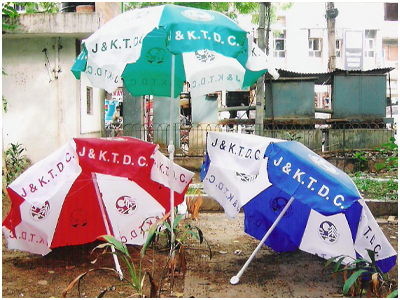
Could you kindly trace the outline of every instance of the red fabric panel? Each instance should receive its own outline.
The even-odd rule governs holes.
[[[92,178],[90,173],[82,173],[72,186],[64,202],[60,215],[51,246],[51,248],[54,248],[62,246],[83,244],[95,241],[97,237],[106,234],[106,231],[103,219],[98,202],[97,197]]]
[[[128,137],[109,139],[80,138],[74,139],[76,143],[80,166],[84,172],[94,172],[103,174],[130,178],[137,182],[145,180],[149,180],[151,169],[155,161],[150,158],[156,148],[155,144]]]
[[[11,207],[10,211],[7,216],[4,220],[2,224],[4,226],[13,232],[13,233],[15,237],[15,227],[19,224],[21,223],[20,205],[24,202],[24,199],[11,189],[7,187],[7,192],[10,200],[11,202]]]

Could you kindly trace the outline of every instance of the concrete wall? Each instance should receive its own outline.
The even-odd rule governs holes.
[[[97,122],[93,124],[81,114],[80,85],[86,93],[86,82],[83,77],[82,82],[75,79],[70,69],[76,56],[76,47],[75,38],[64,37],[59,40],[62,47],[59,52],[58,59],[59,70],[58,79],[54,79],[53,69],[57,63],[56,54],[54,47],[58,38],[53,37],[28,35],[33,38],[21,37],[21,36],[9,38],[3,35],[2,59],[3,67],[8,76],[2,76],[2,94],[8,102],[8,112],[3,114],[3,149],[6,149],[9,143],[22,143],[27,149],[27,156],[34,162],[45,157],[74,137],[85,136],[101,136],[95,132],[100,131],[100,98],[104,102],[104,93],[100,93],[98,89],[94,89],[94,114],[91,118]],[[46,47],[49,60],[49,65],[42,50]],[[45,64],[50,66],[49,71]]]
[[[327,29],[327,23],[325,18],[326,2],[295,2],[289,10],[278,12],[278,15],[285,16],[286,20],[285,27],[278,23],[272,24],[272,30],[286,30],[286,49],[287,53],[286,58],[274,58],[274,62],[280,67],[289,70],[301,72],[325,72],[327,69],[328,58]],[[337,17],[335,26],[337,30],[364,30],[366,29],[377,30],[377,34],[375,48],[376,55],[380,56],[382,47],[382,38],[398,40],[398,22],[392,22],[384,21],[384,2],[378,2],[364,3],[358,2],[335,2],[335,7],[339,12]],[[323,31],[323,35],[322,58],[308,57],[308,29],[319,29]],[[364,57],[364,70],[371,69],[376,67],[376,59]],[[344,68],[344,62],[343,57],[337,59],[337,68]],[[270,48],[272,53],[273,48],[271,43]]]

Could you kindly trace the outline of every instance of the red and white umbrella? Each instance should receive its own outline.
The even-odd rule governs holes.
[[[6,188],[13,206],[3,223],[3,232],[8,244],[8,249],[16,249],[44,255],[48,253],[54,248],[63,246],[85,244],[93,241],[101,235],[111,234],[126,244],[142,245],[145,241],[148,228],[170,210],[170,191],[168,182],[169,160],[157,150],[157,145],[124,136],[125,138],[103,139],[89,138],[73,139],[48,157],[35,164]],[[194,174],[175,164],[174,175],[175,206],[182,203],[185,193]]]

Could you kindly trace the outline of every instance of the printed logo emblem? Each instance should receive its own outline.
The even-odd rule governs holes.
[[[330,244],[334,244],[339,238],[339,234],[334,224],[328,221],[325,221],[321,223],[319,227],[319,234],[322,240],[327,243]]]
[[[326,171],[327,171],[333,174],[338,174],[338,173],[334,166],[332,165],[324,159],[323,158],[316,155],[309,154],[310,159],[312,160],[314,164],[315,164]]]
[[[190,9],[182,12],[182,15],[192,20],[202,21],[206,22],[211,21],[215,18],[211,15],[206,12]]]
[[[164,61],[166,57],[166,51],[161,48],[156,47],[158,48],[153,48],[151,49],[147,52],[145,57],[147,61],[151,64],[162,64]]]
[[[270,202],[270,207],[274,214],[278,216],[284,208],[289,201],[289,200],[286,199],[282,197],[277,197]],[[285,213],[283,217],[289,217],[293,214],[292,207],[290,206]]]
[[[245,183],[250,183],[255,181],[257,177],[257,175],[247,175],[249,174],[235,172],[236,178]]]
[[[32,206],[31,209],[31,217],[36,221],[40,221],[44,219],[49,215],[50,211],[50,205],[48,201],[47,201],[42,205],[44,206],[38,207]]]
[[[136,199],[134,199],[128,196],[122,196],[116,200],[116,208],[118,212],[124,215],[130,215],[134,213],[136,211],[137,207]]]
[[[205,49],[204,50],[200,50],[195,52],[196,58],[203,63],[207,63],[206,64],[214,61],[216,57],[215,53],[216,52]]]

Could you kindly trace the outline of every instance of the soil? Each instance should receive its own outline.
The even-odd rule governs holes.
[[[201,246],[193,240],[186,248],[187,268],[186,273],[176,273],[172,290],[168,278],[164,278],[163,283],[160,284],[162,270],[167,263],[168,253],[161,248],[148,250],[143,262],[143,270],[150,272],[155,269],[155,282],[161,286],[160,297],[199,297],[203,298],[212,297],[243,298],[258,297],[343,297],[341,291],[344,282],[340,276],[333,279],[329,271],[322,272],[326,260],[300,251],[289,253],[275,253],[264,245],[241,278],[240,283],[234,286],[229,283],[230,278],[238,272],[259,242],[243,232],[243,213],[236,219],[230,220],[222,213],[201,213],[198,220],[192,223],[200,228],[211,247],[212,259],[204,242]],[[92,268],[107,267],[112,268],[114,264],[111,256],[101,256],[95,264],[90,263],[97,255],[90,252],[98,243],[54,249],[51,253],[43,257],[19,251],[10,251],[6,249],[6,242],[3,236],[2,249],[2,297],[13,298],[20,297],[38,298],[61,297],[63,291],[76,277]],[[66,297],[97,297],[106,287],[114,287],[103,296],[116,298],[139,297],[131,286],[122,286],[120,281],[113,273],[102,271],[89,273],[83,280],[79,292],[76,285]],[[398,223],[385,223],[380,224],[384,233],[397,251]],[[388,275],[391,290],[397,288],[397,277],[398,269],[397,264]],[[137,265],[140,247],[129,246],[129,250]],[[3,200],[3,220],[9,209],[8,200]],[[145,295],[149,295],[149,283],[145,281]],[[125,276],[129,273],[123,268]]]
[[[240,279],[239,284],[232,286],[229,282],[230,278],[237,274],[257,246],[259,241],[245,234],[243,225],[244,215],[240,214],[236,219],[227,219],[224,214],[201,213],[197,225],[202,229],[212,248],[213,255],[211,260],[206,256],[207,252],[205,246],[189,253],[189,269],[185,279],[184,297],[252,298],[274,298],[313,297],[311,298],[327,297],[331,298],[342,297],[343,279],[340,275],[333,279],[330,270],[323,271],[326,260],[299,250],[292,253],[277,253],[265,246],[262,247]],[[397,246],[398,228],[397,223],[391,223],[382,220],[380,226],[397,252]],[[398,275],[398,266],[396,265],[388,274],[386,290],[397,289]]]

